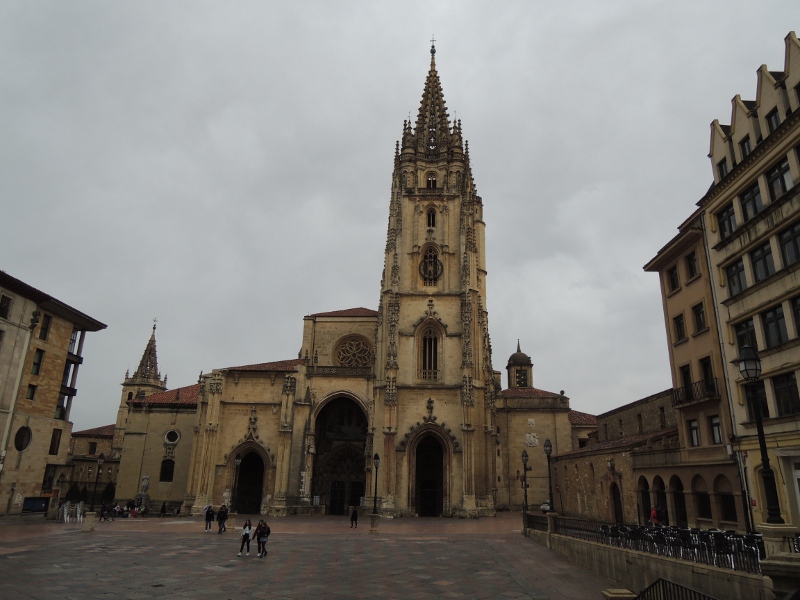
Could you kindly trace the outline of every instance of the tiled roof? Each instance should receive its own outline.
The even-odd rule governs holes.
[[[672,429],[662,430],[657,432],[627,436],[619,439],[598,443],[568,452],[559,454],[557,458],[570,457],[575,457],[600,453],[626,448],[631,448],[643,445],[650,439],[656,439],[673,435],[677,435],[677,427]]]
[[[140,405],[155,404],[169,405],[174,404],[189,406],[197,406],[198,394],[200,386],[198,383],[193,385],[153,394],[144,398],[134,398],[128,402],[132,404]]]
[[[290,372],[295,371],[297,366],[304,363],[304,359],[292,359],[288,360],[270,362],[248,365],[233,367],[229,367],[227,371],[251,371],[262,372],[267,371]]]
[[[555,393],[531,387],[525,388],[511,388],[500,391],[500,396],[507,398],[517,398],[521,397],[526,398],[540,398],[559,397],[562,395]]]
[[[571,424],[578,425],[597,425],[597,417],[593,415],[574,410],[569,410],[568,417]]]
[[[71,433],[73,437],[113,437],[115,429],[115,424],[112,424]]]
[[[597,416],[601,419],[620,412],[627,410],[636,405],[645,404],[658,399],[667,399],[672,397],[672,387],[665,390],[616,408]]]
[[[327,312],[317,313],[309,315],[311,317],[373,317],[378,316],[379,312],[367,308],[359,307],[357,308],[353,308],[342,310]]]

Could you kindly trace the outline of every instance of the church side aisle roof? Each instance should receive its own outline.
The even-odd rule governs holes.
[[[312,317],[377,317],[379,313],[374,310],[362,307],[361,307],[347,309],[327,312],[315,313],[307,316]]]
[[[71,433],[73,437],[113,437],[115,430],[115,424],[112,423],[108,425],[89,429]]]
[[[143,397],[135,397],[128,402],[132,405],[172,405],[195,406],[197,405],[200,384],[195,384],[184,387],[157,393]]]
[[[230,367],[224,370],[233,371],[259,371],[261,372],[268,371],[291,372],[296,370],[296,367],[304,363],[304,359],[289,359],[291,360],[286,360],[254,364],[234,367]]]
[[[561,397],[561,394],[556,393],[531,387],[525,388],[511,388],[500,391],[500,396],[507,398],[538,398]]]
[[[597,417],[593,415],[574,410],[570,410],[568,417],[571,424],[576,425],[597,425]]]
[[[665,439],[677,435],[677,428],[672,428],[654,432],[628,436],[614,440],[593,444],[574,450],[556,455],[558,458],[573,457],[596,454],[601,454],[612,451],[628,448],[633,448],[645,445],[649,441],[654,441],[660,438]]]

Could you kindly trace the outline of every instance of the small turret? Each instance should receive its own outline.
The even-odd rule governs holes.
[[[521,351],[519,340],[518,339],[517,351],[509,357],[507,366],[508,376],[508,388],[525,388],[532,387],[532,362],[530,357]]]

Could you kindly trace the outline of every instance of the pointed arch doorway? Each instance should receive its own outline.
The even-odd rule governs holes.
[[[415,503],[416,513],[422,517],[434,517],[443,515],[444,495],[444,449],[442,445],[434,435],[426,435],[419,443],[416,448],[415,473]]]
[[[234,504],[237,512],[243,514],[259,514],[261,509],[265,466],[261,457],[255,452],[248,452],[241,460],[238,470],[236,493]]]
[[[360,505],[361,499],[365,494],[366,473],[365,468],[365,451],[367,432],[367,419],[361,407],[351,398],[342,396],[331,400],[321,409],[315,423],[316,439],[316,456],[313,469],[312,494],[319,497],[320,504],[326,507],[326,514],[341,515],[347,514],[352,507]]]

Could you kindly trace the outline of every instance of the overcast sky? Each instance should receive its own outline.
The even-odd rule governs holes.
[[[125,371],[137,368],[156,316],[159,365],[171,388],[194,384],[202,370],[297,357],[305,314],[362,306],[377,309],[386,233],[395,141],[401,136],[403,119],[416,116],[428,67],[431,34],[436,37],[436,60],[449,113],[461,119],[486,220],[488,311],[495,369],[503,370],[518,340],[534,362],[534,386],[551,391],[565,390],[574,409],[597,414],[671,387],[658,277],[641,269],[674,234],[713,180],[707,155],[711,120],[730,121],[732,96],[755,99],[757,67],[784,68],[784,36],[800,27],[799,2],[414,2],[5,2],[0,14],[0,268],[109,325],[105,331],[88,335],[72,415],[76,430],[114,422]]]

